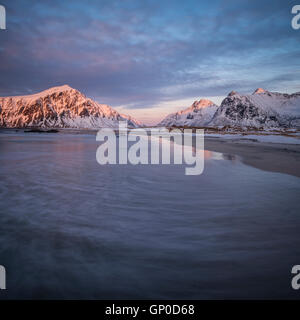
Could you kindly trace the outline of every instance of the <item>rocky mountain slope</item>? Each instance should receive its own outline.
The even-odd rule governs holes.
[[[158,124],[158,126],[179,126],[202,127],[223,127],[227,126],[243,128],[259,128],[263,129],[276,128],[300,128],[300,92],[292,94],[285,94],[267,91],[259,88],[253,94],[243,95],[237,93],[233,91],[224,99],[219,107],[209,100],[203,100],[197,101],[189,108],[179,112],[168,115],[165,119]]]
[[[216,111],[218,107],[211,100],[202,99],[194,102],[191,107],[186,109],[169,115],[157,125],[162,126],[193,126],[198,127],[203,126],[207,126],[210,122]]]
[[[69,85],[54,87],[36,94],[26,96],[4,97],[0,97],[0,126],[5,127],[40,127],[63,128],[88,128],[117,127],[119,120],[127,120],[129,127],[138,127],[141,125],[138,121],[131,117],[126,115],[120,114],[112,108],[107,105],[98,103],[87,97],[79,91],[68,86]]]
[[[217,110],[212,120],[209,124],[211,126],[228,126],[226,125],[243,127],[268,128],[300,128],[300,93],[286,94],[271,92],[259,88],[252,95],[241,95],[235,92],[231,92],[222,102],[221,106]]]

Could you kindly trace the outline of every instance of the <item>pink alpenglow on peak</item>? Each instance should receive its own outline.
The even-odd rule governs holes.
[[[67,85],[54,87],[35,94],[24,96],[4,97],[0,97],[0,126],[5,127],[39,127],[62,128],[95,129],[103,127],[118,127],[118,121],[127,121],[129,127],[139,127],[141,124],[131,117],[126,115],[122,115],[106,104],[100,104],[87,97],[77,90]]]
[[[200,99],[199,101],[195,101],[192,106],[193,107],[196,109],[206,108],[207,107],[215,105],[211,100],[205,99]]]
[[[255,90],[253,94],[257,94],[266,93],[267,91],[261,88],[259,88]]]
[[[157,125],[161,126],[193,126],[198,127],[207,126],[211,120],[218,107],[218,106],[211,101],[206,99],[202,99],[195,102],[188,108],[178,112],[170,114],[163,120]]]

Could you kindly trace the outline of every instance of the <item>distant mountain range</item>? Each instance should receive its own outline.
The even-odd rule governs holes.
[[[87,97],[77,90],[67,85],[54,87],[36,94],[24,96],[6,97],[0,97],[0,126],[5,127],[28,127],[73,128],[80,128],[89,129],[105,127],[117,127],[120,120],[127,120],[129,127],[138,127],[142,124],[128,115],[121,114],[106,104],[100,104]]]
[[[264,129],[273,128],[300,128],[300,92],[292,94],[285,94],[267,91],[259,88],[253,94],[247,95],[242,95],[233,91],[224,99],[219,107],[209,100],[205,100],[195,101],[191,107],[182,111],[168,115],[165,119],[157,125],[161,126],[216,127],[221,127],[228,126],[246,128],[260,128]]]
[[[29,127],[62,128],[94,129],[104,127],[118,127],[118,121],[123,120],[128,122],[128,126],[133,128],[143,126],[139,121],[127,115],[121,114],[106,104],[100,104],[87,97],[79,91],[68,86],[67,85],[52,88],[33,95],[9,97],[0,97],[0,127]],[[232,91],[222,102],[219,107],[210,100],[203,99],[196,101],[188,108],[169,115],[158,124],[158,126],[179,127],[185,126],[190,127],[221,127],[258,128],[266,129],[273,128],[300,128],[300,92],[292,94],[285,94],[267,91],[259,88],[253,94],[242,95]]]

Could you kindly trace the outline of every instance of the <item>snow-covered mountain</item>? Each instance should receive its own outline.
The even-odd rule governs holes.
[[[77,90],[67,85],[54,87],[36,94],[24,96],[6,97],[0,97],[0,126],[5,127],[41,127],[64,128],[90,128],[113,127],[118,127],[118,120],[127,120],[128,127],[138,127],[142,125],[133,118],[129,116],[121,114],[109,106],[104,104],[100,104],[87,97]]]
[[[207,126],[211,120],[215,113],[218,107],[211,100],[202,99],[194,102],[191,107],[186,109],[169,115],[158,124],[158,126],[192,126],[196,127]]]
[[[273,128],[300,128],[300,92],[292,94],[286,94],[274,92],[270,92],[263,89],[259,88],[253,94],[243,95],[233,91],[224,99],[219,107],[209,100],[205,100],[195,101],[192,106],[184,110],[169,115],[157,125],[160,126],[179,126],[202,127],[221,127],[228,126],[246,128],[260,128],[264,129]]]
[[[300,128],[300,92],[292,94],[285,94],[267,91],[259,88],[253,94],[247,95],[241,95],[233,91],[223,100],[221,105],[218,109],[209,125],[212,126],[226,126],[253,127],[266,129],[267,128]]]

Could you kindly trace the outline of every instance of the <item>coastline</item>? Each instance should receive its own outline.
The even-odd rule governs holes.
[[[210,137],[206,134],[205,139],[205,149],[211,151],[220,152],[224,154],[233,154],[239,156],[244,164],[266,171],[282,173],[292,175],[300,178],[300,144],[272,143],[242,140],[214,137]]]
[[[230,154],[238,156],[244,164],[266,171],[287,174],[300,178],[300,143],[281,143],[276,141],[280,135],[268,135],[274,138],[274,142],[260,141],[256,139],[251,139],[252,135],[250,133],[243,136],[243,138],[237,135],[215,135],[205,134],[205,142],[204,144],[205,150],[218,152],[230,155]],[[57,128],[57,133],[64,134],[87,134],[91,135],[96,134],[97,130],[91,129]],[[26,132],[26,128],[6,128],[0,127],[0,133],[9,132]],[[51,129],[48,133],[55,133]]]

